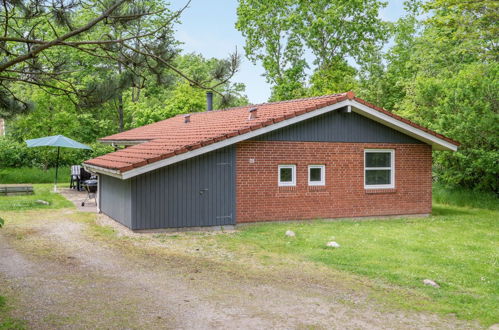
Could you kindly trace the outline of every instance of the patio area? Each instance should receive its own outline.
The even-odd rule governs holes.
[[[97,213],[97,208],[96,199],[92,198],[93,199],[88,199],[88,193],[85,191],[79,191],[75,189],[67,188],[58,188],[58,192],[63,196],[74,204],[79,211],[86,212]],[[85,200],[85,204],[83,207],[82,204]]]

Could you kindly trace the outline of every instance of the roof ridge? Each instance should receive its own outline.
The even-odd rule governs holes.
[[[305,97],[297,99],[286,100],[270,102],[266,102],[255,104],[252,103],[247,105],[227,108],[212,110],[207,111],[207,110],[193,112],[188,114],[194,115],[195,114],[202,114],[213,113],[222,111],[226,111],[242,109],[248,107],[254,107],[270,105],[290,103],[298,102],[303,101],[320,99],[332,97],[337,97],[342,96],[347,94],[347,92],[342,92],[344,93],[339,93],[317,96]],[[175,116],[181,116],[186,114],[180,114]]]
[[[291,103],[310,100],[317,100],[326,98],[337,97],[343,96],[348,94],[348,92],[342,92],[344,93],[327,94],[327,95],[308,97],[297,99],[279,101],[271,102],[266,102],[258,104],[250,104],[242,106],[236,107],[228,108],[206,111],[207,110],[202,111],[187,113],[193,115],[207,114],[212,113],[216,113],[235,110],[242,109],[249,107],[255,107],[271,105]],[[184,113],[182,113],[169,118],[163,119],[159,121],[130,129],[126,131],[130,131],[148,126],[152,126],[177,117],[187,115]],[[102,141],[112,136],[120,134],[125,132],[120,132],[98,139]],[[150,141],[154,139],[142,139],[145,141]]]

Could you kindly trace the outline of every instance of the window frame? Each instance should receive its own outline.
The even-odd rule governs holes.
[[[324,165],[308,165],[308,185],[311,186],[325,186],[326,184],[326,166]],[[311,170],[311,169],[315,169],[317,168],[321,169],[321,180],[319,181],[311,181],[311,176],[310,178]]]
[[[365,149],[364,152],[364,189],[395,189],[395,149]],[[390,167],[366,167],[367,157],[367,153],[391,153],[390,160]],[[367,184],[366,181],[367,177],[366,174],[368,170],[390,170],[390,184]]]
[[[278,171],[277,175],[278,181],[278,186],[281,187],[285,187],[296,186],[296,165],[292,164],[281,164],[283,165],[278,165]],[[282,182],[280,172],[281,174],[281,169],[285,169],[287,168],[291,168],[292,172],[292,181],[290,182]]]

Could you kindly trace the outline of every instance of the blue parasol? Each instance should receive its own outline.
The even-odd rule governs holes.
[[[59,160],[60,148],[63,147],[81,149],[87,149],[92,150],[88,145],[83,144],[64,136],[60,135],[51,136],[34,139],[27,140],[26,142],[28,147],[33,147],[50,146],[57,147],[57,155],[56,168],[55,179],[54,192],[57,188],[58,164]]]

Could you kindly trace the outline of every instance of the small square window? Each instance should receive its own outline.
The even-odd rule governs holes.
[[[278,185],[281,186],[296,186],[296,165],[279,165],[278,170]]]
[[[309,165],[308,170],[308,184],[311,186],[324,186],[325,184],[325,165]]]

